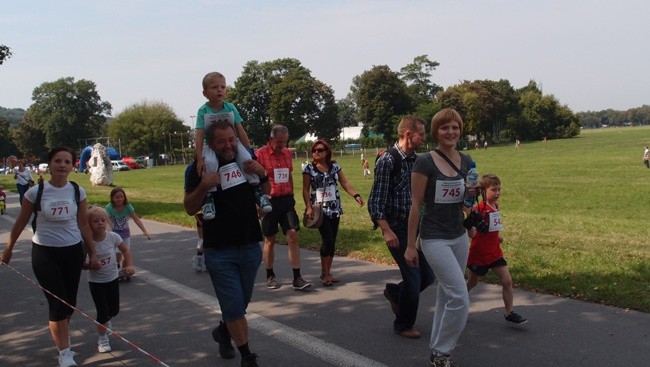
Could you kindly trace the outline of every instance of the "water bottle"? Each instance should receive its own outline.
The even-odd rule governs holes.
[[[476,186],[478,182],[478,172],[476,168],[476,164],[473,160],[470,165],[470,168],[467,173],[466,180],[466,189],[464,203],[464,207],[472,208],[474,201],[474,196],[470,196],[469,193],[468,188]]]

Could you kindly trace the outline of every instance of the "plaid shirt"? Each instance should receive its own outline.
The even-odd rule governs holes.
[[[415,161],[416,155],[415,153],[408,155],[396,143],[394,146],[402,157],[401,168],[399,173],[394,179],[391,175],[394,163],[394,159],[391,154],[385,153],[377,160],[375,167],[374,181],[368,201],[368,208],[370,215],[373,220],[386,220],[392,228],[406,228],[411,205],[411,171]]]
[[[283,148],[281,153],[275,153],[268,143],[267,145],[257,150],[255,153],[257,160],[264,168],[270,180],[271,188],[271,196],[274,197],[293,195],[293,184],[292,173],[293,169],[292,160],[292,153],[287,147]],[[289,168],[289,181],[285,183],[276,183],[275,168]]]

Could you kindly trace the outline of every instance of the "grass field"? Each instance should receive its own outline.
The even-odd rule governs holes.
[[[579,137],[573,139],[526,143],[516,150],[514,144],[467,151],[476,161],[480,173],[492,172],[500,176],[502,183],[503,246],[516,287],[524,289],[650,312],[650,172],[642,163],[643,146],[650,144],[650,127],[616,128],[583,131]],[[139,215],[144,218],[193,227],[193,219],[186,215],[182,207],[184,166],[163,166],[148,170],[138,170],[115,173],[114,184],[124,188]],[[366,207],[360,207],[342,190],[344,211],[337,246],[340,255],[384,263],[393,263],[379,231],[373,231]],[[358,155],[336,156],[348,178],[366,200],[373,180],[363,178]],[[91,187],[87,175],[73,173],[70,177],[88,190],[90,203],[107,204],[111,187]],[[320,239],[317,231],[302,228],[299,234],[302,248],[318,249]],[[304,158],[294,160],[294,182],[301,186],[300,163]],[[0,176],[0,184],[11,189],[15,188],[12,176]],[[296,187],[297,212],[305,209],[300,193],[301,187]],[[365,154],[373,160],[374,150]],[[496,278],[490,275],[486,281],[495,282]]]

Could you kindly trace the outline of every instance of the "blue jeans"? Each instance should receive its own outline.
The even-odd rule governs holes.
[[[390,252],[397,264],[403,279],[398,286],[387,286],[389,292],[393,298],[398,300],[398,311],[394,323],[394,330],[400,332],[410,329],[415,323],[418,310],[420,293],[435,281],[435,275],[425,258],[422,252],[418,250],[419,258],[419,268],[413,268],[407,265],[404,256],[407,246],[407,228],[391,228],[396,235],[399,242],[399,249],[389,248]]]
[[[204,261],[212,282],[221,309],[223,321],[232,321],[244,317],[248,305],[251,299],[257,272],[262,260],[262,251],[259,242],[253,242],[246,245],[229,247],[220,249],[206,248],[204,252]]]

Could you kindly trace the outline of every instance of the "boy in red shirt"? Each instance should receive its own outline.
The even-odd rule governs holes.
[[[475,227],[470,228],[469,235],[472,239],[468,259],[469,276],[467,282],[468,291],[475,287],[482,276],[492,269],[499,279],[502,286],[502,293],[505,306],[505,320],[517,324],[522,324],[528,321],[513,311],[513,296],[512,279],[510,274],[500,246],[504,239],[498,233],[503,227],[500,214],[498,201],[501,191],[499,178],[492,174],[486,174],[478,182],[485,199],[475,206],[474,210],[485,216],[485,220],[489,226],[488,232],[484,234],[477,231]]]

